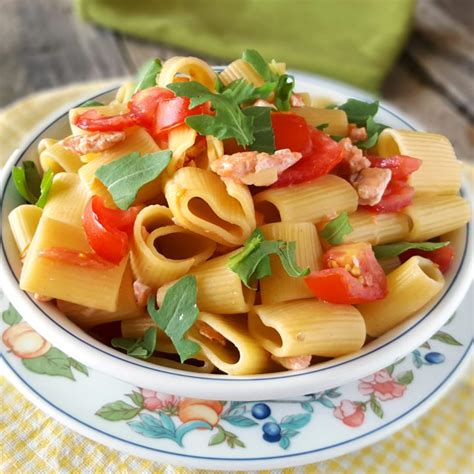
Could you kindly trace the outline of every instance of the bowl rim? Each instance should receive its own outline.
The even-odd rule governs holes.
[[[66,353],[73,354],[80,361],[91,367],[140,386],[161,387],[160,391],[205,398],[244,400],[268,398],[268,393],[278,393],[278,397],[299,395],[312,391],[319,384],[327,388],[359,378],[382,368],[416,348],[445,323],[460,303],[469,287],[474,269],[472,223],[466,225],[463,253],[456,273],[437,302],[424,313],[419,314],[417,320],[395,336],[373,348],[364,351],[367,345],[359,351],[300,371],[238,376],[193,373],[142,362],[119,352],[88,336],[89,341],[65,327],[47,312],[46,305],[37,303],[31,295],[20,289],[2,238],[2,258],[0,272],[6,296],[32,326]],[[66,105],[48,117],[30,134],[26,137],[19,149],[14,151],[1,171],[1,205],[3,210],[4,198],[11,175],[11,168],[18,163],[34,143],[49,127],[66,118],[70,109],[78,106],[88,99],[94,99],[116,90],[118,85],[114,85]],[[389,114],[412,130],[417,130],[393,108],[382,104],[380,109]],[[287,387],[281,384],[282,379],[298,380],[297,384]],[[471,199],[467,186],[462,185],[461,195]],[[202,381],[217,382],[210,392]],[[327,376],[322,380],[314,380],[315,376],[325,372]],[[82,343],[80,347],[88,346],[87,350],[77,351],[78,343]],[[158,383],[149,379],[153,374],[159,379]],[[350,375],[340,376],[350,367]],[[303,79],[316,80],[300,73]],[[403,347],[398,341],[404,337]],[[362,358],[369,363],[360,364]],[[380,351],[389,348],[393,350],[384,350],[379,358]],[[435,317],[427,318],[435,312]],[[268,387],[261,389],[263,383]]]

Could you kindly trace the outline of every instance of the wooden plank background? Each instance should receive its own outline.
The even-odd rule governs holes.
[[[158,56],[164,59],[187,51],[131,38],[78,20],[73,14],[70,0],[0,0],[0,107],[34,91],[75,82],[134,74],[138,65],[147,59]],[[453,142],[460,158],[474,161],[473,147],[474,143],[474,0],[418,0],[414,28],[406,49],[383,85],[381,96],[422,123],[427,130],[446,134]],[[204,58],[215,64],[220,62],[214,58]]]

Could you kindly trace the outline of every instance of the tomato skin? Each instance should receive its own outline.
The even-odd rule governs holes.
[[[135,125],[135,120],[129,113],[113,116],[105,116],[94,110],[89,110],[75,117],[74,125],[84,130],[95,132],[122,131]]]
[[[39,256],[71,265],[90,268],[105,269],[112,268],[113,265],[107,261],[100,258],[97,254],[90,252],[82,252],[75,250],[59,247],[53,247],[49,248],[45,248],[39,252]]]
[[[274,131],[275,139],[275,146],[276,150],[283,149],[289,149],[294,152],[299,152],[304,155],[310,152],[312,147],[310,131],[306,120],[302,117],[292,113],[278,112],[273,112],[271,115],[272,127]]]
[[[298,151],[302,153],[302,158],[296,163],[281,174],[278,180],[272,187],[283,187],[310,181],[327,174],[342,161],[343,155],[337,143],[322,131],[308,126],[304,118],[303,121],[306,126],[306,130],[309,135],[309,148],[305,143],[306,135],[301,133],[302,117],[296,116],[299,120],[290,119],[294,114],[273,113],[272,116],[272,123],[275,133],[275,137],[276,149],[288,148],[292,151]],[[280,128],[287,120],[290,124],[286,129],[282,130]],[[288,135],[294,127],[297,131],[295,135]],[[274,116],[279,117],[283,116],[285,119],[279,118],[275,121]]]
[[[82,217],[83,225],[89,244],[96,254],[105,260],[114,264],[119,264],[128,252],[128,238],[133,229],[133,224],[140,208],[132,208],[127,211],[116,210],[105,207],[103,199],[98,196],[93,196],[87,204]]]
[[[174,98],[175,94],[171,90],[155,86],[136,92],[132,97],[128,105],[131,116],[135,119],[136,123],[146,128],[152,128],[155,120],[157,108],[160,102],[163,100]]]
[[[444,247],[431,251],[426,251],[414,249],[409,250],[399,255],[400,260],[402,263],[404,262],[413,256],[420,256],[426,258],[430,260],[437,265],[442,273],[446,273],[451,266],[454,259],[455,253],[454,247],[450,243]]]
[[[387,295],[387,282],[385,273],[376,259],[370,245],[364,243],[335,246],[323,255],[323,263],[326,269],[313,272],[305,278],[305,283],[317,298],[335,304],[360,304],[381,299]]]
[[[371,163],[371,167],[384,168],[389,168],[392,172],[392,181],[403,180],[407,180],[410,174],[418,170],[422,164],[422,160],[404,155],[395,155],[393,156],[384,158],[373,156],[369,156],[367,157]]]

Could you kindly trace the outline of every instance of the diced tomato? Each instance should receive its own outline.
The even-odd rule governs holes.
[[[103,269],[112,268],[113,265],[96,254],[91,252],[82,252],[75,250],[59,247],[52,247],[44,249],[39,252],[39,256],[45,258],[76,266]]]
[[[399,255],[400,260],[402,263],[404,262],[413,256],[419,256],[424,257],[430,260],[437,265],[442,273],[446,273],[449,269],[454,259],[455,252],[453,246],[450,244],[440,248],[432,251],[425,251],[416,249],[412,249],[405,252]]]
[[[189,109],[190,99],[186,97],[175,97],[162,100],[157,105],[154,127],[154,134],[157,136],[170,130],[171,129],[184,123],[186,118],[193,115],[209,114],[210,110],[209,105],[206,103],[193,108],[194,109]]]
[[[77,116],[74,121],[74,125],[84,130],[91,131],[122,131],[135,125],[136,124],[134,118],[129,113],[113,116],[105,116],[94,110],[89,110]]]
[[[422,160],[408,156],[402,155],[397,155],[384,158],[373,156],[367,156],[371,163],[371,167],[386,168],[392,169],[392,181],[400,180],[404,180],[408,179],[409,175],[418,170],[422,164]]]
[[[335,304],[359,304],[381,299],[387,295],[387,282],[385,273],[375,257],[370,244],[362,243],[336,246],[332,248],[323,255],[323,263],[326,269],[313,272],[305,278],[305,283],[317,298]]]
[[[125,211],[105,207],[103,199],[98,196],[93,196],[87,204],[82,217],[83,224],[87,239],[89,244],[98,256],[114,264],[118,264],[124,258],[128,251],[128,238],[132,231],[134,221],[140,209],[136,207]]]
[[[373,206],[359,206],[359,209],[364,209],[369,211],[382,213],[389,212],[398,212],[411,204],[415,193],[414,188],[410,186],[403,181],[391,181],[388,185],[380,202]]]
[[[155,86],[136,92],[132,97],[128,105],[131,116],[135,119],[136,123],[146,128],[152,128],[154,125],[158,103],[164,100],[174,98],[175,94],[169,89],[159,87]]]
[[[337,142],[332,139],[322,131],[308,126],[304,119],[294,114],[272,113],[272,124],[274,129],[276,149],[288,148],[292,151],[298,151],[302,153],[303,157],[295,164],[283,172],[273,187],[284,187],[289,185],[302,183],[313,180],[330,172],[333,168],[339,164],[343,157]]]

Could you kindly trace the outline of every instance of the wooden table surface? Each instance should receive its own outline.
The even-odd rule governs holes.
[[[70,0],[0,0],[0,107],[34,91],[75,82],[134,74],[138,66],[151,57],[167,58],[177,54],[190,53],[179,49],[135,39],[78,20],[73,14]],[[474,0],[418,0],[414,28],[406,49],[383,85],[381,96],[418,120],[428,130],[445,134],[451,139],[457,151],[459,158],[474,161],[473,147],[474,143]],[[217,58],[204,58],[215,64],[220,63]]]

